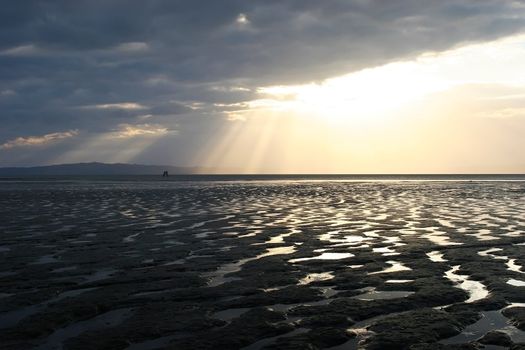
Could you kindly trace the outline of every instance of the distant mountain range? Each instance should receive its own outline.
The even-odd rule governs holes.
[[[0,168],[0,176],[22,176],[26,175],[45,176],[72,175],[162,175],[165,170],[172,174],[181,174],[214,173],[213,169],[209,169],[196,167],[181,167],[162,165],[145,165],[137,164],[115,163],[111,164],[96,162],[85,163],[63,164],[45,166],[25,167],[6,167]]]

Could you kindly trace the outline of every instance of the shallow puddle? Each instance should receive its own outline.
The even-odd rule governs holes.
[[[86,284],[106,279],[110,278],[114,274],[119,271],[115,269],[103,269],[105,270],[100,270],[94,273],[89,275],[83,276],[84,280],[85,281],[80,284]]]
[[[237,262],[226,264],[221,266],[215,271],[210,273],[204,274],[204,277],[209,278],[208,283],[208,287],[215,287],[223,284],[227,282],[236,280],[240,280],[240,278],[232,277],[225,277],[226,274],[233,273],[241,270],[242,265],[249,259],[244,259]]]
[[[507,282],[507,284],[517,287],[525,287],[525,281],[513,279],[509,279]]]
[[[400,253],[398,253],[390,247],[383,247],[379,248],[373,248],[373,252],[376,253],[380,253],[385,256],[391,255],[394,254],[398,255]]]
[[[322,273],[311,273],[309,274],[305,277],[299,280],[298,284],[302,285],[306,285],[315,282],[329,280],[334,278],[334,274],[333,276],[331,272],[326,272]]]
[[[480,282],[471,280],[468,279],[469,275],[460,275],[456,273],[460,268],[460,265],[455,265],[449,270],[445,272],[445,277],[456,284],[456,287],[464,290],[469,293],[469,298],[464,303],[469,303],[486,298],[490,294],[485,285]]]
[[[398,284],[409,283],[414,281],[415,280],[405,279],[392,279],[385,281],[385,283]]]
[[[284,247],[268,248],[266,252],[259,255],[252,260],[256,260],[264,257],[276,255],[286,255],[294,253],[297,249],[293,246],[286,246]]]
[[[354,256],[354,254],[348,253],[324,253],[318,256],[305,258],[292,259],[287,262],[293,263],[312,260],[336,260],[348,258]]]
[[[276,255],[286,255],[294,253],[296,250],[295,246],[286,246],[282,247],[268,248],[265,253],[259,254],[258,256],[251,258],[242,259],[236,262],[232,263],[225,264],[219,267],[216,271],[204,274],[203,276],[209,279],[208,284],[209,287],[215,287],[230,281],[240,280],[240,278],[234,277],[225,277],[226,274],[237,272],[241,270],[243,265],[250,261],[257,260],[264,257]]]
[[[271,238],[263,243],[264,244],[280,244],[285,243],[284,238],[288,237],[294,234],[295,233],[301,232],[300,230],[296,229],[292,229],[291,232],[285,233],[273,237],[269,237]]]
[[[374,290],[355,296],[351,297],[353,298],[361,300],[365,300],[369,301],[370,300],[393,299],[404,298],[415,293],[416,292],[408,291],[381,291]]]
[[[493,248],[482,251],[478,252],[478,255],[482,256],[486,256],[499,260],[506,260],[505,265],[506,265],[508,270],[511,271],[523,274],[524,272],[520,269],[522,269],[522,266],[516,263],[516,259],[507,257],[509,256],[498,255],[492,254],[492,253],[504,250],[500,248]]]
[[[127,237],[123,238],[123,242],[125,243],[129,243],[134,242],[136,241],[136,237],[140,235],[141,234],[140,232],[138,233],[133,234],[126,236]]]
[[[444,232],[438,231],[437,231],[435,227],[432,227],[425,229],[430,231],[432,232],[421,236],[427,239],[433,243],[440,246],[460,245],[464,244],[463,243],[451,241],[450,237],[446,236]]]
[[[449,260],[444,259],[444,254],[439,251],[433,251],[426,253],[426,254],[431,261],[434,262],[446,262]]]
[[[343,234],[338,231],[331,231],[318,237],[322,241],[327,241],[333,243],[341,243],[341,245],[347,244],[350,245],[354,245],[359,244],[364,241],[367,241],[373,239],[370,237],[366,237],[355,235],[347,235]]]
[[[522,266],[517,264],[516,261],[518,259],[509,259],[506,263],[508,270],[519,273],[525,273],[525,272],[522,271]]]
[[[391,265],[391,267],[386,268],[380,271],[372,272],[368,273],[369,275],[387,273],[392,273],[402,271],[407,271],[412,270],[412,269],[404,265],[400,262],[394,261],[386,261],[386,263]]]
[[[211,315],[212,318],[219,319],[228,322],[235,318],[239,317],[241,315],[251,309],[249,308],[231,308],[233,309],[228,309],[219,311]]]
[[[453,337],[440,341],[440,343],[447,344],[458,344],[465,343],[477,340],[490,331],[497,330],[507,333],[515,343],[525,342],[525,332],[520,330],[511,324],[511,320],[507,319],[501,312],[503,310],[487,311],[481,311],[482,318],[475,323],[468,326],[459,334]]]

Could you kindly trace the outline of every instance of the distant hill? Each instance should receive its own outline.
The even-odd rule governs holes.
[[[165,170],[172,174],[193,174],[207,172],[205,169],[194,167],[182,167],[159,165],[145,165],[137,164],[115,163],[111,164],[95,162],[89,163],[62,164],[56,165],[28,167],[8,167],[0,168],[0,176],[28,176],[32,175],[39,176],[79,175],[162,175]]]

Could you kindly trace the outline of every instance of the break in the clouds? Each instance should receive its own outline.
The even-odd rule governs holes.
[[[396,62],[409,62],[423,54],[444,52],[470,45],[486,43],[521,34],[525,29],[525,2],[490,0],[446,0],[442,1],[392,0],[317,1],[311,0],[261,1],[158,1],[136,2],[108,1],[21,1],[2,4],[0,8],[0,159],[1,165],[25,165],[69,160],[129,161],[189,165],[206,160],[203,153],[225,143],[225,130],[249,117],[251,113],[276,106],[275,87],[321,86],[332,79],[365,69],[381,67]],[[479,115],[484,114],[508,119],[521,116],[522,106],[514,100],[509,106],[498,101],[498,108],[475,111]],[[99,139],[111,140],[111,151],[101,152],[93,143]],[[499,96],[507,89],[515,89],[508,94],[521,95],[520,87],[499,86]],[[59,136],[78,129],[78,136],[64,138]],[[128,133],[136,143],[130,144],[127,137],[109,137]],[[37,147],[39,140],[52,143],[52,147]],[[130,147],[143,147],[128,153]],[[278,99],[289,98],[281,94]]]

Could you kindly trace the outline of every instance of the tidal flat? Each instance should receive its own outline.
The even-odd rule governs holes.
[[[525,349],[525,181],[439,180],[387,180],[287,179],[219,181],[191,181],[177,181],[98,179],[0,180],[0,348],[8,349],[396,349]]]

